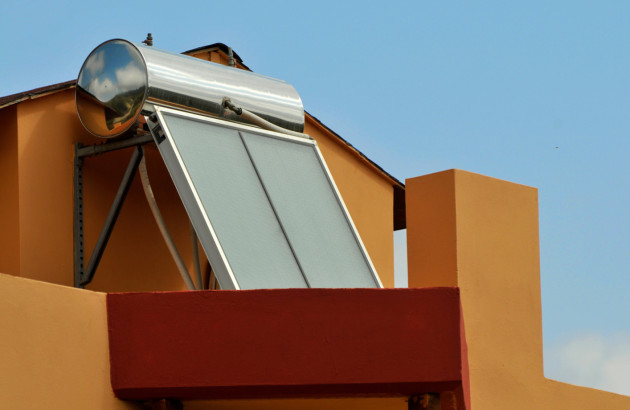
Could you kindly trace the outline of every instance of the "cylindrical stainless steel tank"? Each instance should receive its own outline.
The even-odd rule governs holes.
[[[225,111],[222,105],[223,98],[228,97],[235,104],[283,128],[298,132],[304,132],[304,112],[301,100],[295,89],[284,81],[242,70],[150,47],[120,39],[115,39],[103,43],[93,50],[84,63],[78,76],[76,90],[76,106],[81,121],[88,131],[99,137],[108,138],[120,135],[129,129],[139,117],[145,103],[158,103],[245,122],[231,111]]]

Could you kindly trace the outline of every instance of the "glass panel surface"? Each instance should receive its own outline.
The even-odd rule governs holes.
[[[211,123],[181,117],[163,112],[163,116],[175,146],[211,224],[239,285],[240,289],[306,287],[306,283],[280,225],[276,217],[240,137],[238,131]],[[203,222],[192,220],[197,231],[210,229]],[[205,243],[204,248],[217,245]],[[167,167],[179,166],[167,162]],[[212,264],[223,263],[211,259]],[[198,205],[188,203],[186,207]]]
[[[374,276],[339,202],[313,145],[267,137],[249,133],[241,132],[256,167],[282,225],[311,287],[378,287]]]

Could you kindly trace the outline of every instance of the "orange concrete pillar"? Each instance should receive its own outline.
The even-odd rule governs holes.
[[[496,398],[497,386],[504,386],[542,375],[542,336],[539,273],[537,191],[532,188],[457,170],[452,170],[406,180],[409,287],[438,286],[460,286],[470,369],[471,397],[473,408],[511,408],[520,399],[510,394],[504,407],[497,403],[491,406],[486,395]],[[517,390],[526,393],[527,388]]]
[[[540,286],[537,189],[458,170],[451,170],[406,180],[408,271],[409,287],[444,286],[459,286],[467,347],[471,409],[555,409],[630,408],[630,397],[570,385],[545,379],[543,373],[542,321]]]

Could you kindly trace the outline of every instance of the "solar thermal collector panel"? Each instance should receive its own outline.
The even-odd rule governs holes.
[[[153,124],[152,131],[162,155],[211,264],[223,289],[291,288],[308,287],[382,287],[379,279],[314,140],[307,137],[291,136],[177,110],[156,106],[158,124]]]

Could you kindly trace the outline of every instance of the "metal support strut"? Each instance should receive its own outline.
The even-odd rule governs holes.
[[[75,174],[74,178],[75,198],[75,207],[74,211],[75,223],[74,235],[75,243],[75,253],[74,258],[75,270],[74,281],[75,287],[83,288],[92,281],[93,278],[121,209],[123,203],[130,188],[132,180],[136,173],[143,155],[142,150],[140,146],[136,146],[117,192],[104,225],[91,256],[87,266],[84,271],[83,266],[84,257],[83,254],[83,228],[82,173],[81,169],[83,161],[79,151],[81,147],[77,146],[77,152],[75,158]]]

